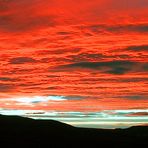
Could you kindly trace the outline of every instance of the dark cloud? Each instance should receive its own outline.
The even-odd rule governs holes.
[[[97,33],[111,32],[114,33],[118,32],[122,33],[126,32],[124,33],[129,32],[134,32],[147,33],[148,31],[148,24],[135,24],[119,25],[112,25],[112,26],[101,24],[96,24],[98,25],[83,26],[80,27],[80,29],[86,29],[92,32]]]
[[[72,60],[71,61],[77,62],[82,61],[87,61],[91,59],[96,60],[105,58],[106,56],[102,54],[98,53],[79,53],[81,54],[74,55],[70,55],[65,58]]]
[[[120,82],[144,82],[148,81],[148,78],[142,78],[136,77],[138,78],[127,78],[119,80],[117,81]]]
[[[114,68],[111,70],[107,71],[108,73],[113,74],[124,74],[128,72],[129,70],[130,72],[130,68],[126,67],[128,68],[124,67],[116,67],[118,68]]]
[[[122,59],[126,59],[130,58],[130,56],[126,54],[118,55],[108,55],[110,54],[106,55],[108,54],[96,53],[92,53],[92,52],[90,53],[86,52],[88,53],[84,52],[79,53],[74,55],[70,55],[66,56],[66,59],[68,59],[73,62],[80,62],[93,61],[91,60],[95,61],[107,59],[109,60],[110,59],[118,59],[116,58],[120,59],[118,58]]]
[[[57,35],[66,36],[74,35],[75,33],[76,32],[68,31],[61,31],[57,32]]]
[[[98,71],[105,73],[114,74],[120,75],[121,74],[126,74],[126,73],[134,71],[139,72],[139,71],[141,72],[145,72],[147,69],[147,63],[138,62],[128,61],[108,61],[104,62],[78,62],[70,64],[64,65],[57,67],[60,71],[60,69],[63,70],[68,68],[69,69],[77,69],[75,68],[84,69],[90,69]]]
[[[107,30],[111,32],[122,32],[126,31],[133,32],[139,32],[144,33],[148,32],[148,24],[136,24],[138,25],[134,24],[129,24],[131,25],[126,25],[116,26],[108,27]]]
[[[17,81],[19,79],[14,78],[4,77],[0,77],[0,81],[9,81],[14,82],[12,81]]]
[[[137,112],[135,113],[127,114],[127,116],[148,116],[148,112]]]
[[[126,50],[135,51],[148,51],[148,45],[141,45],[139,46],[130,46],[126,48]]]
[[[52,86],[48,87],[45,89],[49,90],[53,90],[60,89],[60,87],[55,86]]]
[[[143,69],[146,71],[148,71],[148,64],[144,64],[146,65],[143,65]]]
[[[126,96],[120,96],[120,98],[122,98],[132,100],[147,100],[148,98],[148,94],[147,96],[145,95],[130,95]]]
[[[16,57],[18,58],[13,58],[8,62],[11,64],[20,64],[30,63],[34,63],[38,62],[34,59],[29,57]]]
[[[80,96],[65,96],[64,99],[69,100],[81,100],[85,98],[86,97]]]
[[[0,83],[0,92],[8,92],[14,89],[16,87],[14,85],[8,84],[4,84]]]
[[[42,101],[32,101],[31,103],[35,104],[42,103]]]
[[[45,114],[45,112],[30,112],[25,114],[38,114],[36,115],[41,114]]]
[[[67,65],[65,66],[71,68],[76,68],[76,67],[84,69],[92,69],[97,70],[108,73],[113,74],[123,74],[127,72],[132,69],[133,66],[137,64],[136,63],[128,61],[111,61],[107,62],[85,62],[75,63]]]

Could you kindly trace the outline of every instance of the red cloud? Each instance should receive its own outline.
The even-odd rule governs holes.
[[[84,99],[76,100],[72,99],[58,104],[42,104],[25,106],[24,104],[18,104],[15,102],[1,102],[0,106],[4,108],[23,108],[63,110],[84,110],[111,109],[143,107],[147,107],[147,99],[142,99],[134,100],[132,96],[141,96],[138,98],[147,98],[147,61],[147,33],[148,29],[147,14],[147,1],[143,0],[132,0],[126,3],[120,0],[107,0],[103,1],[97,0],[92,1],[88,0],[63,0],[59,1],[51,0],[27,0],[23,1],[17,0],[12,1],[0,1],[0,100],[4,98],[10,98],[28,96],[50,96],[54,95],[58,96],[73,97],[78,96]],[[74,68],[58,69],[64,65],[68,65]],[[126,100],[123,96],[128,96]]]
[[[147,9],[146,6],[147,2],[144,0],[141,1],[133,0],[127,3],[123,1],[111,0],[94,0],[96,1],[83,0],[79,1],[65,0],[60,1],[50,0],[40,1],[42,0],[28,0],[24,1],[15,0],[11,1],[1,1],[0,12],[1,12],[0,17],[0,30],[10,32],[21,32],[48,27],[52,27],[56,25],[62,25],[71,24],[75,25],[80,24],[86,24],[103,23],[107,22],[114,23],[120,22],[124,23],[135,22],[144,23],[146,20]]]

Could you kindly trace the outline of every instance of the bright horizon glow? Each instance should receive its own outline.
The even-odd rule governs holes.
[[[0,114],[7,115],[17,115],[25,117],[33,118],[34,119],[51,120],[55,120],[72,125],[78,127],[84,127],[103,128],[126,128],[131,126],[142,125],[148,124],[148,109],[136,110],[132,109],[134,110],[106,110],[98,112],[60,112],[54,111],[34,110],[8,110],[0,109]],[[146,115],[142,115],[143,111],[145,114]],[[136,116],[133,115],[136,114]]]
[[[32,97],[26,97],[14,98],[10,98],[10,100],[12,100],[23,103],[38,103],[42,102],[55,101],[62,101],[67,100],[63,97],[65,96],[36,96]]]

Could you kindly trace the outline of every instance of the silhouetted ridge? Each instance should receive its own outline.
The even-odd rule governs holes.
[[[43,147],[43,145],[48,145],[48,147],[55,147],[55,145],[65,146],[65,143],[69,148],[68,143],[70,142],[74,143],[72,145],[78,146],[79,142],[86,145],[92,145],[93,144],[107,146],[113,146],[115,147],[116,145],[127,146],[131,145],[134,146],[148,146],[148,128],[147,126],[143,126],[133,127],[125,129],[117,129],[113,130],[109,129],[101,129],[81,128],[77,128],[57,121],[49,120],[35,120],[33,119],[16,116],[8,116],[0,115],[0,144],[4,143],[6,145],[10,145],[16,147],[21,145],[25,145],[26,147],[30,146],[37,147]]]

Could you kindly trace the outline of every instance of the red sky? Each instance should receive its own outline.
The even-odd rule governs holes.
[[[61,1],[51,0],[0,0],[0,109],[20,109],[43,110],[66,111],[79,111],[84,112],[89,111],[131,109],[148,109],[148,77],[147,73],[148,67],[148,18],[148,0],[92,0],[59,0]],[[29,98],[31,99],[37,96],[45,99],[31,101],[26,103],[21,101],[22,98]],[[64,98],[61,101],[58,97]],[[50,96],[55,99],[49,99]]]

